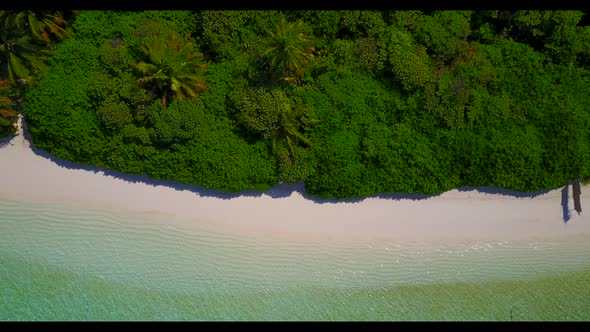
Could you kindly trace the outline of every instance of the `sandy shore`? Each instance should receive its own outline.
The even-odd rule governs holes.
[[[467,191],[452,190],[441,195],[425,199],[369,198],[352,202],[335,203],[309,199],[297,191],[286,191],[281,195],[272,194],[244,195],[232,198],[216,195],[200,187],[178,186],[174,188],[157,181],[141,182],[142,176],[112,176],[112,172],[84,167],[71,167],[70,163],[49,159],[43,154],[32,149],[20,130],[17,137],[0,145],[0,199],[40,202],[57,202],[76,207],[122,211],[145,214],[187,227],[195,225],[213,230],[252,236],[303,241],[381,241],[418,242],[543,240],[590,239],[590,215],[574,211],[570,188],[567,208],[563,209],[561,188],[532,198]],[[590,192],[586,186],[582,191],[582,209],[590,209]],[[567,210],[572,218],[565,224],[564,219]]]

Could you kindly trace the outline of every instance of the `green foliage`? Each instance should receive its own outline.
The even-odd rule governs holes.
[[[128,49],[128,47],[125,43],[120,37],[116,37],[105,41],[100,49],[101,53],[100,57],[101,63],[105,68],[115,73],[113,74],[118,74],[127,70],[128,68],[128,63],[131,59]]]
[[[529,187],[541,187],[543,179],[543,149],[539,136],[539,132],[532,127],[518,128],[511,126],[506,126],[500,130],[491,130],[485,135],[488,142],[484,149],[484,155],[472,161],[473,167],[470,173],[470,179],[473,185],[480,185],[484,183],[498,183],[516,190],[526,191]]]
[[[278,168],[278,181],[285,183],[290,183],[305,182],[310,175],[313,174],[317,166],[314,155],[310,150],[295,146],[290,150],[283,146],[280,145],[278,155],[279,155]]]
[[[385,47],[377,40],[373,38],[362,38],[357,40],[355,44],[356,54],[358,58],[358,66],[368,71],[381,71],[384,67],[385,63],[387,60],[387,55]]]
[[[354,37],[367,36],[377,36],[383,34],[386,29],[387,25],[384,20],[384,13],[380,11],[367,11],[351,10],[349,11],[345,11],[339,12],[342,18],[341,25],[344,35],[351,33]]]
[[[387,52],[390,68],[395,77],[407,91],[411,91],[423,88],[432,80],[432,71],[430,67],[430,60],[423,47],[416,45],[412,37],[408,32],[396,28],[392,28],[388,31],[387,42]]]
[[[144,76],[136,80],[136,84],[143,85],[151,88],[152,92],[160,96],[164,107],[168,105],[168,99],[173,96],[178,99],[183,99],[189,97],[198,97],[198,91],[205,91],[207,88],[202,77],[203,73],[206,69],[206,64],[202,62],[203,54],[198,52],[191,40],[174,35],[160,34],[158,25],[154,25],[158,32],[151,31],[147,32],[141,45],[141,50],[146,60],[136,63],[129,61],[129,65]]]
[[[516,11],[509,14],[498,13],[489,17],[493,18],[488,23],[497,27],[504,36],[509,36],[515,40],[529,45],[538,51],[550,56],[553,62],[558,64],[583,66],[587,65],[588,45],[589,37],[587,31],[587,26],[581,25],[584,14],[582,11],[562,10],[551,11],[525,10],[523,11]]]
[[[319,44],[325,43],[329,40],[333,40],[337,37],[340,30],[340,23],[342,19],[342,13],[338,11],[323,10],[321,11],[295,11],[298,17],[297,18],[308,23],[308,27],[312,30],[312,34],[316,36],[323,36],[318,41]]]
[[[288,98],[280,91],[275,91],[267,92],[262,89],[258,89],[245,95],[241,101],[241,111],[239,116],[240,122],[244,124],[247,128],[261,134],[266,139],[271,139],[277,136],[279,128],[279,120],[282,114],[287,113],[291,111]]]
[[[171,120],[170,126],[178,126],[180,130],[169,131],[170,136],[160,135],[175,141],[169,149],[160,150],[157,154],[153,154],[144,164],[145,170],[148,175],[157,178],[173,178],[182,182],[202,185],[207,188],[232,192],[238,192],[246,189],[261,190],[267,190],[277,179],[274,158],[269,154],[266,143],[261,141],[251,144],[245,141],[233,131],[236,129],[227,118],[218,118],[210,113],[195,111],[202,100],[197,98],[174,102],[168,109],[162,111],[160,121],[169,121],[175,112],[179,111],[186,114],[180,116],[186,118],[192,115],[194,119],[189,128],[179,121]],[[182,139],[190,139],[181,144]],[[163,124],[158,128],[164,128]]]
[[[37,40],[50,44],[51,40],[50,36],[54,36],[55,38],[60,40],[71,33],[65,29],[67,22],[64,18],[62,13],[58,11],[54,12],[44,11],[36,11],[26,10],[24,11],[0,11],[0,21],[3,26],[18,30],[23,34],[27,35]]]
[[[183,143],[193,138],[199,119],[203,117],[203,105],[199,102],[179,102],[174,103],[167,109],[161,109],[153,114],[155,137],[155,142],[162,145],[169,145]]]
[[[383,42],[372,37],[368,37],[364,38],[360,38],[355,41],[347,40],[335,40],[332,51],[336,62],[339,66],[339,69],[346,68],[350,70],[359,69],[369,72],[373,72],[377,73],[382,71],[385,67],[387,60],[387,54],[385,46]]]
[[[107,40],[114,38],[125,36],[128,43],[134,48],[138,47],[138,38],[142,37],[141,33],[146,30],[138,29],[144,27],[146,22],[152,22],[157,21],[160,29],[167,31],[173,31],[182,36],[186,34],[194,31],[196,24],[193,14],[189,11],[143,11],[129,12],[85,10],[80,12],[72,24],[73,31],[80,40],[84,40],[96,46],[101,45]]]
[[[319,120],[318,124],[310,129],[310,137],[316,142],[312,147],[315,157],[315,172],[309,175],[306,181],[306,188],[311,194],[327,197],[355,197],[368,195],[377,192],[389,191],[386,184],[381,183],[380,178],[373,170],[380,168],[366,158],[364,142],[380,132],[389,132],[388,126],[398,123],[400,115],[397,110],[407,108],[398,92],[391,94],[388,87],[366,74],[348,74],[328,73],[317,78],[317,87],[307,88],[302,94],[303,100],[311,104],[315,108],[314,116]]]
[[[126,125],[131,124],[133,120],[130,108],[124,103],[119,101],[111,100],[107,100],[97,109],[97,113],[98,117],[101,121],[104,126],[109,129],[120,129],[126,126]]]
[[[457,48],[456,44],[463,42],[471,34],[470,21],[471,12],[453,11],[442,11],[436,12],[431,16],[425,15],[420,17],[415,25],[417,26],[416,39],[419,43],[423,44],[437,56],[449,58],[461,51],[451,49]]]
[[[158,21],[160,29],[167,29],[173,31],[182,36],[195,33],[198,25],[195,17],[192,11],[184,10],[150,10],[141,12],[142,16],[141,22],[151,22]]]
[[[445,75],[441,75],[435,84],[427,86],[425,90],[425,99],[424,110],[431,113],[436,117],[440,119],[443,126],[451,128],[462,128],[469,125],[466,118],[466,113],[470,97],[464,77],[453,78],[449,73]]]
[[[302,133],[305,123],[311,123],[302,117],[310,109],[306,106],[302,106],[295,108],[291,107],[289,99],[281,90],[273,90],[269,92],[262,89],[255,89],[245,93],[241,100],[240,109],[238,116],[239,121],[248,129],[259,134],[264,138],[271,141],[273,153],[277,151],[277,143],[283,139],[294,156],[294,145],[300,143],[307,146],[311,145],[311,141]]]
[[[274,70],[279,70],[284,79],[290,82],[295,82],[301,79],[304,73],[304,68],[310,65],[314,57],[314,51],[313,40],[305,34],[303,23],[299,21],[293,23],[282,20],[274,31],[267,30],[267,37],[260,40],[260,44],[264,45],[264,49],[261,54],[262,57],[268,60],[270,67]]]
[[[150,146],[152,143],[150,136],[151,131],[143,127],[137,127],[132,124],[127,124],[121,131],[123,143],[135,143],[139,145]]]
[[[16,110],[15,111],[16,106],[12,98],[11,99],[12,94],[10,82],[5,80],[6,81],[0,81],[0,138],[14,135],[16,132],[16,122],[18,118]]]
[[[409,31],[416,31],[416,27],[418,19],[424,15],[421,11],[414,11],[410,10],[408,11],[394,11],[389,13],[389,17],[392,24],[400,27],[404,28]]]
[[[196,19],[199,25],[198,30],[201,36],[202,48],[207,51],[212,58],[218,58],[228,60],[236,56],[239,49],[246,49],[250,48],[253,41],[254,34],[251,30],[247,29],[249,20],[247,13],[242,11],[201,11],[196,14]]]
[[[83,41],[79,41],[74,38],[67,38],[62,42],[56,45],[53,55],[50,68],[39,82],[26,91],[23,103],[23,112],[25,117],[35,145],[61,158],[72,160],[83,163],[94,163],[98,165],[105,165],[98,158],[107,146],[104,142],[104,137],[95,109],[86,94],[87,87],[94,77],[99,65],[99,52],[98,48]]]
[[[4,22],[2,31],[0,31],[0,79],[9,79],[12,83],[16,83],[18,79],[30,80],[39,75],[45,68],[45,63],[48,59],[49,51],[41,45],[31,36],[20,31],[16,25],[17,23],[5,17],[0,17]],[[5,14],[5,11],[0,14]]]
[[[529,191],[558,187],[576,178],[590,178],[590,53],[590,30],[578,11],[533,12],[489,11],[468,12],[368,11],[150,11],[138,12],[82,11],[72,22],[73,34],[54,46],[49,69],[25,90],[22,106],[35,145],[61,158],[160,179],[171,179],[221,191],[266,190],[277,182],[305,182],[307,192],[315,196],[345,198],[392,192],[436,194],[460,186],[490,186]],[[3,69],[11,65],[14,79],[40,73],[24,54],[37,61],[35,48],[19,50],[20,63],[2,60]],[[4,29],[4,56],[11,57],[6,41],[41,46],[34,38],[20,42],[20,33],[9,35]],[[14,113],[0,113],[0,133],[13,132]],[[15,109],[16,94],[10,92],[1,109]],[[277,77],[304,84],[277,84]],[[165,95],[167,108],[154,99]],[[199,98],[181,98],[192,94],[199,91]],[[207,89],[198,86],[206,80]]]
[[[129,73],[119,72],[118,76],[113,76],[104,71],[98,71],[95,75],[89,82],[85,90],[86,96],[90,103],[95,107],[97,115],[104,127],[108,130],[119,130],[132,122],[140,126],[145,126],[151,123],[152,119],[152,115],[158,108],[157,104],[154,104],[150,95],[144,90],[133,84],[133,76]]]
[[[345,68],[349,70],[354,69],[357,65],[357,59],[355,56],[355,46],[353,41],[344,39],[336,39],[333,44],[332,49],[333,58],[333,62],[339,66],[339,68]]]
[[[136,26],[141,19],[142,13],[138,12],[130,12],[123,15],[115,11],[81,11],[72,24],[73,31],[78,39],[86,41],[95,46],[101,45],[107,40],[122,36],[131,36]]]

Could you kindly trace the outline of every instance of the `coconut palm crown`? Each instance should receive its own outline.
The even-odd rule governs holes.
[[[28,35],[20,35],[13,33],[10,28],[6,28],[4,31],[0,32],[0,78],[8,78],[12,83],[16,83],[20,79],[29,80],[38,72],[45,68],[45,62],[48,58],[49,54],[48,50],[43,48],[39,45]]]
[[[17,113],[15,109],[15,104],[13,100],[9,97],[10,93],[9,92],[11,85],[10,81],[6,80],[2,80],[0,83],[0,138],[13,135],[16,131],[16,128],[15,124],[17,119]]]
[[[50,45],[51,35],[60,40],[70,33],[70,32],[65,29],[67,22],[63,17],[62,12],[36,11],[27,10],[23,11],[0,11],[0,23],[4,26],[10,26],[19,30],[22,34],[26,34],[37,40],[43,41]]]
[[[289,82],[298,82],[304,74],[304,68],[310,64],[314,58],[314,49],[312,39],[304,33],[304,27],[302,21],[292,22],[288,22],[283,19],[278,25],[274,32],[267,30],[268,36],[260,40],[260,43],[265,46],[264,50],[261,52],[261,56],[269,61],[270,67],[274,70],[278,70],[282,71],[285,80]]]
[[[136,80],[135,84],[146,86],[151,86],[152,92],[160,97],[164,107],[166,107],[171,96],[181,99],[189,97],[198,97],[198,92],[208,90],[201,75],[206,69],[206,65],[202,60],[203,56],[202,53],[197,52],[195,46],[187,36],[186,42],[182,42],[177,36],[166,37],[162,37],[158,35],[152,35],[141,45],[141,51],[145,56],[145,60],[138,63],[129,62],[129,65],[143,75],[143,76]]]

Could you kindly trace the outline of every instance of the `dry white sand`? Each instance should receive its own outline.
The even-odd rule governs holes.
[[[287,197],[275,198],[265,194],[255,197],[243,196],[227,199],[201,194],[211,192],[195,186],[192,190],[180,190],[164,185],[154,185],[142,182],[129,182],[141,177],[129,176],[124,179],[105,174],[101,171],[68,168],[34,152],[20,130],[17,136],[0,148],[0,199],[18,200],[28,202],[52,202],[77,207],[148,214],[182,227],[194,225],[216,231],[250,236],[305,241],[385,241],[422,243],[488,241],[539,240],[579,240],[590,239],[590,215],[574,212],[570,189],[569,207],[571,219],[564,224],[561,188],[532,198],[453,190],[438,196],[420,200],[407,199],[369,198],[355,202],[320,203],[304,197],[296,190]],[[582,208],[590,209],[590,194],[587,187],[582,190]]]

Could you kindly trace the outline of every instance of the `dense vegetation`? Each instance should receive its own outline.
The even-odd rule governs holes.
[[[0,138],[14,135],[16,132],[16,128],[15,124],[17,119],[17,115],[16,106],[14,100],[10,97],[13,95],[11,87],[10,82],[6,80],[0,82]]]
[[[131,12],[83,11],[70,18],[62,41],[50,44],[51,58],[27,87],[22,106],[35,145],[61,158],[161,179],[171,179],[224,191],[265,190],[277,182],[305,182],[309,194],[324,197],[356,197],[385,192],[437,193],[461,186],[492,186],[528,191],[558,187],[575,178],[590,178],[590,28],[587,15],[580,11],[319,11],[267,11]],[[2,62],[4,76],[8,79],[7,61]]]
[[[61,12],[37,12],[28,10],[19,12],[9,11],[0,11],[0,25],[2,29],[0,33],[0,138],[13,135],[16,131],[17,112],[21,106],[21,93],[31,78],[39,76],[46,66],[53,40],[61,39],[70,33],[64,27],[67,23]]]

